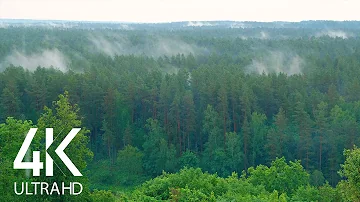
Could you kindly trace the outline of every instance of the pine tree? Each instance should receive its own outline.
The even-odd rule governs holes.
[[[170,100],[170,94],[169,83],[168,81],[169,77],[167,74],[162,80],[160,89],[159,102],[160,107],[162,110],[162,115],[161,117],[163,121],[163,126],[167,135],[168,135],[168,138],[167,138],[169,142],[168,141],[169,145],[172,139],[169,132],[169,112],[170,108],[169,104]]]
[[[170,112],[172,127],[173,130],[172,130],[176,136],[177,140],[178,150],[181,156],[182,151],[182,147],[183,141],[181,126],[182,128],[181,109],[181,95],[177,92],[174,97],[173,101],[171,104],[170,108]]]
[[[298,158],[304,161],[301,162],[305,163],[305,169],[309,169],[310,162],[312,153],[311,134],[311,120],[309,115],[305,110],[305,104],[301,101],[299,101],[295,103],[294,114],[294,118],[295,124],[297,127],[297,131],[299,136],[298,149]]]
[[[327,133],[329,129],[328,128],[328,120],[327,107],[328,107],[327,103],[323,102],[322,102],[317,105],[317,108],[314,113],[315,121],[315,126],[316,130],[315,131],[319,139],[318,162],[320,172],[322,169],[323,149],[324,141],[324,137]]]
[[[288,122],[286,116],[285,112],[282,107],[279,110],[278,114],[276,114],[275,118],[275,122],[277,134],[279,139],[279,156],[284,155],[284,151],[286,148],[286,131]]]
[[[244,171],[248,171],[247,170],[249,163],[249,152],[250,148],[249,148],[251,141],[250,131],[250,127],[247,116],[245,116],[244,119],[242,127],[242,136],[243,144],[244,162],[243,160],[244,167]]]
[[[144,153],[144,162],[143,164],[146,172],[152,176],[160,175],[162,171],[166,171],[171,172],[175,170],[177,162],[175,157],[176,151],[172,144],[168,145],[166,141],[165,136],[163,129],[159,126],[158,121],[148,118],[146,126],[149,132],[143,145]]]
[[[0,106],[1,118],[5,120],[7,117],[11,117],[20,118],[21,110],[21,106],[22,104],[20,98],[20,94],[16,85],[13,81],[9,81],[11,82],[7,83],[1,94],[0,99]]]
[[[222,132],[220,124],[221,124],[221,120],[218,113],[217,113],[211,105],[208,105],[204,113],[203,128],[203,133],[206,137],[207,141],[207,147],[210,151],[214,151],[214,149],[219,147],[223,147],[224,143],[222,138],[221,137]]]
[[[188,145],[184,144],[184,148],[186,147],[189,149],[191,149],[191,140],[193,140],[196,127],[195,107],[193,99],[193,96],[191,91],[186,91],[184,96],[183,99],[183,107],[182,111],[184,119],[184,137],[186,140]],[[187,150],[185,149],[184,149],[185,151]]]
[[[227,130],[228,112],[228,98],[226,84],[222,83],[224,84],[219,85],[221,86],[218,92],[218,98],[219,102],[218,109],[219,113],[222,117],[223,138],[224,146],[225,148],[226,136]]]
[[[256,112],[252,112],[250,124],[252,140],[251,145],[251,159],[250,166],[253,166],[265,163],[263,160],[265,157],[265,152],[266,136],[268,129],[267,125],[266,124],[266,118],[265,114],[261,114]]]
[[[116,99],[115,90],[110,88],[106,92],[103,103],[104,113],[104,118],[102,127],[102,131],[104,132],[103,136],[103,140],[108,149],[108,155],[110,162],[114,163],[115,159],[115,150],[114,145],[116,133],[120,131],[117,130],[117,118],[115,113],[117,112],[116,107]]]
[[[251,114],[251,110],[252,104],[251,102],[252,98],[252,92],[250,88],[248,86],[244,85],[242,89],[242,94],[240,98],[241,105],[242,109],[243,121],[241,130],[242,134],[243,147],[244,159],[244,170],[247,170],[248,166],[248,158],[249,146],[251,142],[250,135],[250,128],[248,120]]]

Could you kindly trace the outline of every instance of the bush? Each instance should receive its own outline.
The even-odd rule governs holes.
[[[98,191],[99,190],[94,190],[94,191],[90,196],[92,201],[95,202],[115,202],[115,196],[109,191],[102,190]]]

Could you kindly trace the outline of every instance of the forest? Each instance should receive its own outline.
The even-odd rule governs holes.
[[[79,27],[13,26],[0,26],[0,201],[233,201],[360,201],[360,149],[355,145],[360,145],[360,35],[356,22],[343,22],[311,21],[285,25],[268,23],[236,24],[226,23],[222,26],[188,26],[181,24],[139,25],[111,24],[107,26],[86,24]],[[73,127],[81,127],[81,131],[65,151],[82,172],[84,177],[73,177],[58,158],[53,160],[61,167],[54,167],[54,177],[30,177],[27,171],[13,169],[13,162],[29,128],[39,128],[30,150],[45,150],[45,128],[54,127],[54,133],[63,138]],[[84,184],[84,192],[78,196],[18,196],[14,194],[13,181],[24,180],[29,181],[76,181]]]

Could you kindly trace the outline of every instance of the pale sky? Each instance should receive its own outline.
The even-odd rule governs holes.
[[[107,21],[138,22],[161,22],[184,21],[206,21],[223,20],[246,21],[290,21],[313,20],[360,20],[360,0],[223,0],[219,1],[209,0],[130,0],[126,1],[122,0],[19,0],[0,0],[0,19],[43,19],[66,20]]]

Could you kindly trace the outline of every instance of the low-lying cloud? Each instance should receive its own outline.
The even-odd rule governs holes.
[[[271,39],[270,35],[268,35],[270,34],[264,31],[262,31],[260,32],[250,36],[242,35],[238,35],[238,37],[244,40],[251,39],[251,38],[253,39],[257,39],[266,40]]]
[[[286,53],[279,51],[269,51],[267,55],[265,57],[258,59],[253,59],[252,64],[247,67],[247,71],[250,73],[257,73],[261,74],[263,73],[267,74],[272,73],[279,73],[281,72],[287,74],[287,75],[300,74],[302,73],[304,62],[302,58],[296,54]]]
[[[210,26],[214,26],[214,25],[208,22],[203,22],[197,21],[193,22],[192,21],[188,22],[187,26],[190,27],[197,27]]]
[[[260,37],[258,38],[265,40],[265,39],[269,39],[269,34],[267,32],[263,31],[260,32]]]
[[[8,28],[9,25],[6,23],[0,21],[0,28]]]
[[[247,28],[247,25],[243,24],[245,23],[239,22],[234,22],[236,23],[231,23],[229,27],[230,28],[235,29],[239,29],[239,28],[243,29]]]
[[[339,38],[346,39],[353,36],[352,33],[348,33],[341,30],[326,30],[328,31],[323,31],[316,34],[315,36],[318,37],[327,36],[333,38]]]
[[[68,61],[66,57],[57,49],[46,49],[41,52],[37,53],[27,54],[26,53],[15,50],[3,60],[0,64],[0,69],[5,68],[11,64],[15,66],[21,66],[26,69],[33,71],[39,66],[47,68],[52,67],[56,69],[58,69],[64,72],[68,70]]]
[[[106,36],[102,34],[91,34],[88,38],[91,43],[96,50],[112,57],[116,55],[144,55],[153,57],[157,57],[166,55],[170,56],[179,54],[191,54],[196,55],[205,52],[207,49],[199,47],[198,46],[189,44],[179,39],[175,38],[148,37],[138,44],[133,44],[126,36],[118,35],[110,36]]]

